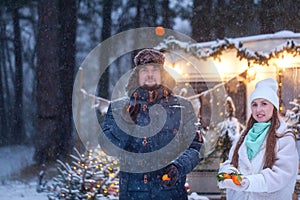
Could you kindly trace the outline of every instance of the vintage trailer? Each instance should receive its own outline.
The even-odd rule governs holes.
[[[248,100],[251,92],[259,80],[270,77],[276,79],[279,83],[280,113],[285,116],[287,110],[293,108],[291,102],[300,95],[300,33],[294,33],[290,31],[281,31],[276,33],[238,38],[227,39],[215,41],[199,43],[183,42],[171,36],[155,48],[165,51],[167,62],[165,68],[174,76],[178,83],[176,90],[178,94],[184,95],[191,100],[201,123],[205,134],[206,142],[203,161],[193,172],[188,175],[188,181],[191,192],[195,192],[218,199],[224,191],[218,189],[215,176],[220,165],[224,159],[224,154],[228,153],[229,146],[224,140],[224,132],[229,131],[239,126],[243,126],[249,115],[249,105]],[[229,113],[228,108],[225,104],[229,97],[235,112],[231,113],[235,117],[236,121],[228,124],[228,117]],[[239,127],[234,134],[239,134]],[[232,134],[230,139],[233,139]]]

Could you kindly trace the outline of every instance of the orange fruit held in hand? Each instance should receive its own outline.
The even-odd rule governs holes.
[[[236,185],[241,185],[242,177],[239,175],[231,175],[231,178]]]
[[[167,175],[169,174],[165,174],[162,176],[162,180],[164,181],[168,180],[166,181],[169,181],[172,179]]]
[[[226,173],[224,175],[223,173],[223,178],[226,179],[231,179],[231,175]]]
[[[225,173],[226,172],[222,172],[218,173],[216,177],[218,181],[222,181],[226,179],[231,179],[231,174]]]

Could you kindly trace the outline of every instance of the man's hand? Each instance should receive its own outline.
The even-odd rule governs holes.
[[[162,180],[161,183],[163,187],[170,187],[171,185],[175,184],[178,179],[179,175],[179,174],[178,170],[176,166],[172,164],[170,164],[170,165],[166,167],[166,173],[162,176]]]

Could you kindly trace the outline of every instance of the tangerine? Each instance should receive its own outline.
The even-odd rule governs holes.
[[[162,180],[164,181],[168,180],[166,181],[169,181],[172,179],[167,175],[169,174],[165,174],[162,176]]]
[[[225,173],[224,175],[223,173],[223,178],[226,179],[231,179],[231,175],[227,173]]]
[[[231,178],[236,185],[241,185],[242,177],[239,175],[231,175]]]

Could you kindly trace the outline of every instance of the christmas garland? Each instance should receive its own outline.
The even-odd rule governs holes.
[[[221,56],[226,50],[232,49],[237,51],[237,56],[240,60],[245,59],[248,61],[248,65],[250,66],[250,63],[269,66],[268,61],[273,58],[278,58],[284,51],[295,56],[300,55],[300,45],[293,41],[294,40],[289,40],[284,44],[275,48],[275,50],[268,53],[259,52],[250,50],[244,47],[242,42],[237,42],[232,39],[216,40],[217,44],[210,47],[211,48],[204,47],[196,43],[191,44],[177,40],[172,36],[171,36],[165,39],[163,43],[159,45],[158,49],[163,50],[183,50],[188,53],[190,53],[196,57],[200,59],[206,59],[211,57],[215,59],[221,60]]]

